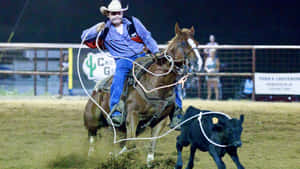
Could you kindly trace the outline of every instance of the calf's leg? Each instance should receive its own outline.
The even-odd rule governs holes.
[[[176,164],[175,169],[182,169],[183,164],[182,157],[182,151],[184,144],[183,142],[185,141],[181,138],[181,136],[180,134],[177,138],[176,146],[177,152],[177,160]]]
[[[233,148],[235,149],[230,149],[228,152],[228,153],[233,161],[236,165],[238,169],[244,169],[244,168],[241,163],[240,164],[239,158],[237,154],[237,148]]]
[[[197,147],[193,144],[192,144],[190,148],[190,155],[188,164],[186,168],[187,169],[192,169],[194,165],[194,158]]]
[[[210,154],[213,158],[218,168],[219,169],[226,169],[226,167],[224,163],[221,158],[221,157],[218,153],[215,147],[215,146],[210,145],[209,148],[209,152]]]

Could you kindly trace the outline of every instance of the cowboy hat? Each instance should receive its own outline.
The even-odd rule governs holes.
[[[101,6],[100,9],[100,11],[103,15],[108,16],[108,12],[122,12],[128,10],[128,4],[126,8],[122,8],[121,4],[119,0],[112,0],[110,4],[109,4],[107,8],[105,6]]]

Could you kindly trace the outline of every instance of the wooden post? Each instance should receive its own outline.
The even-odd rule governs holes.
[[[35,49],[34,52],[34,72],[38,71],[37,70],[37,49]],[[38,95],[37,94],[37,75],[34,75],[34,96]]]
[[[256,65],[256,52],[255,48],[252,48],[252,76],[253,86],[252,97],[252,101],[255,101],[255,79]]]
[[[48,49],[46,49],[46,55],[45,68],[45,72],[48,72]],[[48,75],[46,75],[45,80],[45,93],[49,92],[48,91]]]
[[[63,56],[63,51],[64,50],[60,49],[60,54],[59,69],[60,75],[59,76],[60,80],[58,81],[60,82],[59,85],[59,95],[62,96],[63,94],[63,77],[62,72],[63,64],[62,66]]]

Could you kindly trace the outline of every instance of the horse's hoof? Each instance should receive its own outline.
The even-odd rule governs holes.
[[[88,153],[88,157],[89,157],[95,152],[95,148],[94,147],[90,147]]]
[[[150,168],[151,166],[151,164],[154,160],[154,154],[152,153],[150,154],[148,154],[147,159],[147,167]]]
[[[123,153],[128,151],[127,147],[125,145],[119,153],[119,155]]]

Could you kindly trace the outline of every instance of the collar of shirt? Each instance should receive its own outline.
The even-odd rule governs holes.
[[[117,56],[130,57],[135,55],[143,51],[144,44],[140,43],[138,43],[130,39],[127,28],[128,26],[131,22],[125,18],[124,17],[122,21],[123,25],[123,34],[121,35],[116,29],[110,21],[107,22],[106,26],[109,27],[109,32],[104,43],[106,47],[112,56]]]

